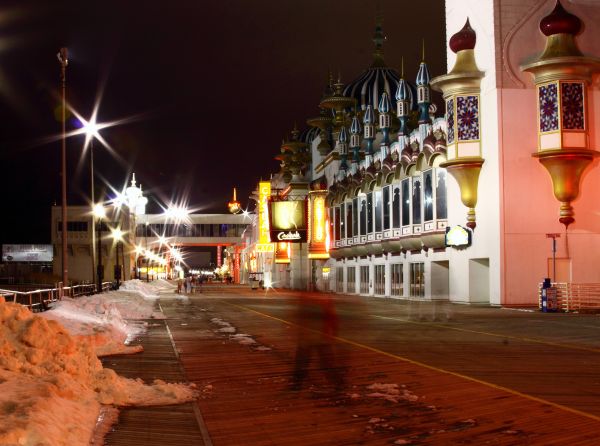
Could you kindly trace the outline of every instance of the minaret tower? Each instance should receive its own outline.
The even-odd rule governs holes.
[[[337,145],[337,149],[340,155],[341,159],[339,170],[339,180],[343,180],[346,176],[348,168],[347,162],[348,152],[348,137],[346,127],[342,126],[338,135]]]
[[[389,137],[389,129],[391,124],[390,109],[390,103],[389,98],[387,92],[383,91],[378,107],[379,113],[379,127],[383,134],[383,138],[381,144],[381,160],[385,159],[389,152],[389,146],[390,142]]]
[[[358,170],[358,166],[360,161],[360,137],[361,129],[360,122],[356,114],[352,119],[350,129],[350,148],[352,151],[351,172],[354,176]]]
[[[373,160],[373,142],[375,138],[375,128],[374,124],[375,120],[374,113],[371,105],[369,104],[366,109],[365,114],[363,118],[364,130],[364,138],[367,142],[367,146],[365,151],[367,168],[372,162]]]
[[[430,123],[429,108],[431,102],[429,82],[430,84],[430,75],[425,60],[425,47],[423,42],[422,58],[417,75],[416,81],[417,89],[417,99],[419,110],[419,117],[418,121],[419,125]]]
[[[411,93],[404,78],[404,62],[402,58],[402,64],[401,75],[396,92],[397,108],[397,115],[400,122],[400,126],[398,134],[398,139],[402,146],[402,138],[409,135],[410,131],[408,127],[408,123],[410,116]]]

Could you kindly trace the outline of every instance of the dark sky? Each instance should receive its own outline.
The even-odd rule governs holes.
[[[344,84],[356,79],[372,62],[376,0],[178,0],[166,1],[109,0],[3,1],[0,11],[0,164],[2,171],[3,217],[0,221],[0,243],[48,243],[50,239],[50,205],[60,202],[60,123],[55,116],[60,103],[58,49],[68,46],[67,100],[84,118],[90,115],[101,84],[105,85],[97,121],[107,122],[130,117],[129,122],[100,132],[115,150],[117,158],[95,143],[95,174],[115,187],[122,187],[128,172],[133,171],[150,196],[163,203],[188,197],[189,206],[208,212],[224,212],[234,186],[238,187],[238,197],[244,206],[257,181],[280,168],[273,158],[296,121],[302,130],[307,118],[318,115],[318,105],[329,69],[340,73]],[[404,56],[406,78],[414,79],[421,56],[421,41],[425,37],[427,62],[432,76],[445,73],[444,0],[382,0],[383,27],[388,39],[384,47],[386,64],[398,68]],[[83,136],[68,139],[68,204],[85,204],[89,195],[89,165],[81,163]]]

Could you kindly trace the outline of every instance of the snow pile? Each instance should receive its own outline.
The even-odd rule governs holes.
[[[391,402],[396,403],[400,400],[405,400],[410,402],[414,402],[418,400],[418,396],[406,389],[404,384],[399,388],[398,384],[389,384],[375,383],[368,386],[367,389],[374,391],[367,394],[368,397],[381,398]]]
[[[0,445],[88,445],[102,404],[109,404],[118,406],[175,404],[196,399],[197,393],[190,385],[170,384],[157,380],[151,385],[145,385],[142,381],[128,379],[118,376],[113,370],[103,368],[95,353],[91,342],[81,342],[56,321],[32,314],[28,309],[17,304],[0,301]]]
[[[40,313],[41,317],[58,322],[79,342],[90,342],[97,356],[137,353],[143,350],[141,345],[131,346],[127,345],[133,338],[145,332],[147,324],[141,321],[126,321],[116,305],[104,296],[93,296],[76,299],[66,298],[52,305],[52,310]]]
[[[133,292],[137,293],[143,297],[149,299],[155,299],[159,297],[157,293],[157,287],[148,283],[136,279],[134,280],[130,280],[122,283],[119,289],[120,292]]]
[[[228,322],[224,321],[220,318],[213,318],[209,321],[214,324],[222,327],[214,331],[221,334],[230,334],[229,339],[237,342],[242,345],[247,345],[252,346],[254,350],[265,351],[271,350],[271,348],[260,344],[255,340],[253,338],[251,335],[242,333],[236,333],[237,329]]]

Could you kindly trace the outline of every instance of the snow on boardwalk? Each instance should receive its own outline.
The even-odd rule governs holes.
[[[115,411],[106,409],[127,406],[145,406],[175,404],[195,399],[197,394],[193,386],[185,384],[170,384],[158,379],[147,385],[140,380],[122,377],[109,368],[104,368],[97,356],[137,352],[141,348],[123,345],[148,328],[143,322],[129,323],[129,318],[142,319],[164,317],[154,310],[155,300],[144,290],[140,291],[130,284],[133,289],[59,302],[54,310],[38,315],[19,305],[0,301],[0,445],[73,446],[89,444],[101,413],[108,423]]]

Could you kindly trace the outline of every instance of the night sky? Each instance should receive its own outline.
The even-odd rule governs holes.
[[[200,212],[224,213],[234,185],[238,188],[238,198],[244,207],[258,180],[280,170],[273,158],[296,121],[302,131],[306,119],[318,115],[318,106],[330,69],[349,84],[371,65],[377,2],[361,0],[267,0],[169,1],[103,0],[3,1],[0,10],[0,164],[2,171],[3,217],[0,221],[0,243],[50,243],[50,205],[60,202],[60,127],[59,64],[55,55],[63,45],[70,49],[67,76],[67,102],[85,118],[90,116],[97,96],[104,85],[97,122],[109,122],[128,118],[126,123],[100,131],[116,154],[95,143],[96,197],[105,183],[120,189],[132,170],[152,201],[148,212],[158,211],[160,203],[187,198],[189,206]],[[386,64],[399,69],[403,55],[406,79],[414,80],[421,57],[421,41],[425,38],[426,58],[432,77],[446,72],[444,0],[403,1],[382,0],[383,28],[387,38],[384,48]],[[82,159],[83,135],[68,139],[68,204],[86,204],[89,199],[89,165]],[[68,120],[67,131],[74,129],[74,118]]]

